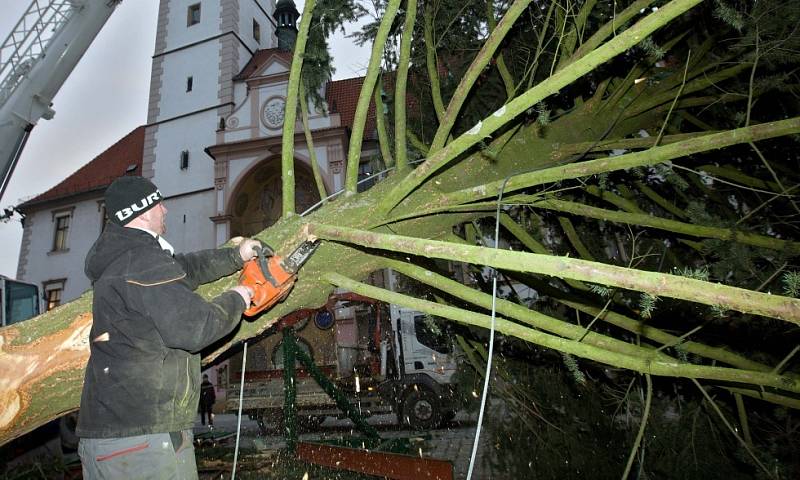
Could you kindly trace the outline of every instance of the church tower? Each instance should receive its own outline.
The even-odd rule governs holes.
[[[291,0],[278,0],[275,10],[274,17],[277,23],[276,35],[278,43],[277,46],[280,50],[287,51],[293,51],[297,36],[297,21],[299,14],[293,1]]]
[[[168,237],[181,252],[218,246],[213,224],[208,218],[215,204],[214,164],[203,149],[217,142],[217,132],[224,128],[224,121],[234,110],[234,78],[258,50],[274,48],[277,44],[274,0],[160,0],[143,157],[142,174],[153,181],[165,196],[170,213],[167,218]],[[293,26],[298,16],[289,15],[285,17]]]

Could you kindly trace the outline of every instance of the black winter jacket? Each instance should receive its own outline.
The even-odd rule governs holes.
[[[157,240],[146,232],[109,223],[86,257],[85,272],[93,284],[93,324],[90,334],[90,357],[85,374],[77,431],[78,436],[88,438],[107,438],[179,431],[193,427],[200,391],[200,350],[227,334],[237,325],[246,306],[240,295],[231,291],[225,292],[208,302],[193,291],[197,286],[232,273],[241,268],[242,262],[237,249],[218,249],[173,256],[161,248]]]

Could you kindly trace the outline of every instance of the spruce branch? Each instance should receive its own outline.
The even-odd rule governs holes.
[[[370,103],[380,70],[381,59],[392,24],[401,4],[401,0],[389,0],[376,35],[371,52],[369,64],[362,86],[356,108],[347,157],[347,170],[345,182],[345,196],[351,196],[357,193],[358,172],[367,115]]]
[[[514,0],[514,2],[503,17],[503,18],[489,36],[467,70],[463,75],[455,92],[452,97],[442,118],[431,145],[431,153],[435,154],[443,147],[468,96],[478,77],[489,63],[498,47],[518,18],[533,0]]]
[[[422,183],[431,175],[446,165],[453,159],[495,132],[517,116],[548,96],[558,92],[562,88],[638,43],[646,36],[698,4],[702,0],[673,0],[662,8],[642,20],[600,47],[556,73],[508,103],[440,150],[436,151],[429,159],[395,185],[391,192],[382,199],[377,208],[378,215],[385,215]]]
[[[411,43],[416,18],[417,0],[407,0],[405,16],[400,46],[400,51],[396,79],[394,100],[395,122],[395,150],[397,171],[401,174],[405,173],[408,168],[407,140],[404,133],[407,129],[407,116],[406,112],[407,98],[406,94],[410,59]]]
[[[659,358],[653,350],[641,347],[604,335],[592,332],[587,332],[584,328],[541,313],[505,299],[496,299],[495,304],[498,313],[525,325],[566,338],[582,342],[622,354],[644,358]],[[444,276],[416,265],[393,260],[386,260],[384,265],[407,276],[455,297],[486,310],[491,309],[492,301],[491,295],[472,289]]]
[[[590,218],[658,229],[686,235],[737,242],[758,247],[787,252],[793,254],[800,253],[800,243],[733,229],[687,223],[646,214],[616,211],[594,207],[580,203],[553,199],[534,200],[531,204],[533,207],[578,215]]]
[[[621,478],[625,480],[627,479],[637,452],[639,449],[649,417],[650,408],[652,400],[652,395],[653,391],[652,382],[650,375],[645,374],[647,388],[647,392],[639,430],[636,437],[627,461],[625,469]]]
[[[794,392],[800,392],[800,382],[787,377],[767,373],[708,366],[688,364],[671,361],[647,360],[611,352],[583,343],[558,337],[534,330],[498,317],[495,322],[497,332],[562,352],[602,363],[643,373],[661,376],[696,378],[724,381],[735,381],[748,384],[768,386]],[[337,273],[329,272],[323,277],[333,285],[363,295],[393,304],[400,305],[463,324],[486,328],[492,323],[489,316],[434,302],[415,298],[356,281]]]
[[[442,97],[440,84],[438,63],[436,53],[436,43],[434,38],[433,25],[435,16],[432,2],[426,2],[425,10],[425,14],[423,15],[424,25],[423,33],[425,42],[426,66],[431,89],[431,94],[434,106],[434,111],[439,122],[441,123],[445,113],[444,103]]]
[[[733,436],[741,443],[747,452],[755,462],[769,478],[775,478],[772,474],[761,462],[747,443],[741,438],[714,401],[696,379],[692,379],[692,381],[701,392]]]
[[[800,132],[800,116],[790,119],[756,125],[718,133],[709,134],[649,149],[644,151],[628,153],[620,156],[597,159],[524,173],[512,177],[506,184],[505,191],[510,192],[529,187],[559,181],[584,177],[612,171],[616,171],[660,163],[698,153],[752,141],[756,141]],[[464,203],[497,196],[503,181],[501,180],[459,190],[443,195],[443,203],[454,204]],[[422,164],[415,172],[426,165]]]
[[[282,217],[289,217],[295,214],[295,185],[294,162],[294,135],[304,55],[314,8],[317,0],[307,0],[304,7],[300,25],[295,43],[287,90],[282,137],[282,152],[281,156],[282,178]]]
[[[373,99],[375,107],[376,123],[376,128],[379,140],[379,146],[384,165],[386,168],[395,166],[395,161],[391,151],[391,143],[387,126],[386,111],[386,107],[382,100],[383,88],[382,76],[379,76],[374,90]]]
[[[720,305],[737,311],[776,318],[800,325],[800,300],[755,292],[740,288],[685,278],[669,274],[650,272],[570,258],[495,249],[365,231],[351,228],[310,222],[307,227],[309,233],[324,239],[378,249],[384,249],[427,257],[458,261],[469,259],[470,263],[513,271],[534,273],[591,282],[668,297],[712,305]]]
[[[314,146],[313,136],[311,132],[308,114],[308,106],[307,97],[304,84],[301,82],[299,99],[302,121],[306,143],[308,149],[310,161],[315,182],[320,199],[323,203],[327,201],[327,192],[317,158]]]

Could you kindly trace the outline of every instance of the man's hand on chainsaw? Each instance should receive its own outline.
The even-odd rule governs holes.
[[[242,257],[242,261],[246,262],[258,256],[261,252],[263,248],[263,244],[259,241],[253,238],[245,238],[239,245],[239,256]],[[267,246],[264,252],[272,252],[272,249]]]
[[[251,302],[254,292],[252,288],[248,286],[240,285],[235,286],[230,290],[233,291],[240,295],[245,303],[245,307],[246,309],[250,307]]]

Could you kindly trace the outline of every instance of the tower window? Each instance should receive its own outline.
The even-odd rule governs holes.
[[[201,15],[201,4],[197,3],[189,6],[187,12],[187,26],[192,26],[196,24],[200,23]]]
[[[180,154],[180,169],[183,170],[187,170],[189,166],[189,151],[187,150],[183,150]]]
[[[191,92],[193,88],[193,76],[189,76],[188,78],[187,76],[186,87],[186,92]]]
[[[260,44],[261,39],[260,26],[258,22],[254,19],[253,20],[253,26],[252,24],[253,32],[253,37],[256,42]]]

